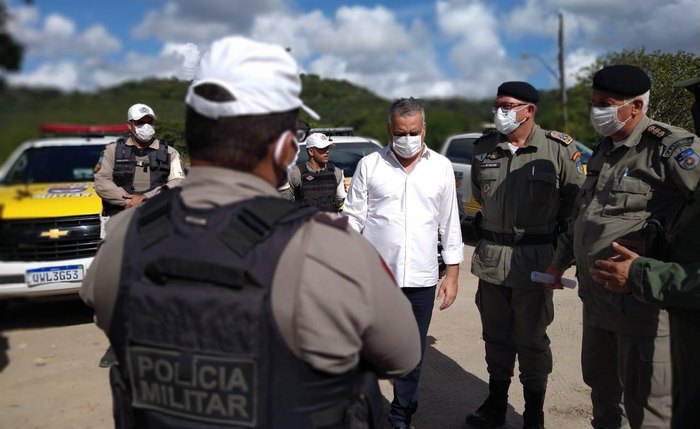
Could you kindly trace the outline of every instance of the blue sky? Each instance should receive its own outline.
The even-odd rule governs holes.
[[[22,71],[6,76],[11,85],[47,86],[67,90],[92,90],[150,76],[189,79],[195,71],[197,58],[218,38],[232,34],[240,34],[289,47],[306,72],[329,78],[349,80],[389,99],[400,96],[490,98],[501,81],[525,79],[541,89],[557,87],[556,79],[544,64],[556,72],[558,13],[564,13],[566,71],[567,83],[574,84],[576,72],[606,52],[624,49],[673,52],[684,50],[700,54],[700,6],[697,0],[638,0],[633,4],[604,0],[435,0],[367,0],[348,2],[313,0],[175,0],[67,1],[35,0],[30,6],[19,0],[8,0],[11,34],[27,48]]]

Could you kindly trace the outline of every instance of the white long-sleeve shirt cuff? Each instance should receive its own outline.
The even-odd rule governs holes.
[[[459,264],[463,262],[463,249],[458,249],[460,250],[454,249],[456,250],[443,250],[442,255],[444,263],[448,265],[454,265]]]

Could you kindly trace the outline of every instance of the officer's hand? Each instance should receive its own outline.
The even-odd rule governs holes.
[[[547,268],[545,272],[553,276],[555,280],[555,283],[545,283],[545,285],[551,289],[563,289],[563,285],[561,283],[561,279],[566,269],[553,264]]]
[[[628,283],[629,270],[632,262],[640,255],[613,241],[612,246],[616,253],[616,255],[606,260],[599,260],[595,261],[595,267],[590,270],[593,279],[611,291],[623,293],[630,293],[632,290]]]
[[[443,280],[440,285],[436,299],[438,301],[442,299],[443,301],[439,308],[441,310],[447,309],[449,307],[453,304],[456,298],[458,288],[458,284],[456,276],[452,276],[448,273]]]
[[[141,204],[144,199],[144,195],[134,195],[128,194],[123,197],[128,200],[126,204],[126,208],[130,208],[135,207]]]

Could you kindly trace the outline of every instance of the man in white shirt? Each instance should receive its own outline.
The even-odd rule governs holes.
[[[394,429],[408,428],[417,407],[417,389],[422,365],[426,339],[432,313],[438,278],[437,244],[439,232],[442,238],[442,257],[447,266],[446,273],[437,293],[437,300],[442,299],[440,310],[448,308],[455,300],[458,287],[459,264],[463,261],[463,246],[460,227],[453,169],[449,160],[427,147],[424,142],[426,129],[424,109],[417,100],[411,98],[395,100],[390,109],[388,128],[390,145],[361,159],[351,183],[344,212],[349,218],[350,224],[371,242],[389,266],[397,283],[411,303],[421,336],[421,361],[412,372],[394,381],[394,394],[389,419]]]

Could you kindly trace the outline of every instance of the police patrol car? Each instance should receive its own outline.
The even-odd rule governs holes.
[[[128,131],[127,126],[77,126],[61,124],[42,125],[42,133],[67,135],[38,139],[24,143],[17,148],[0,168],[0,298],[31,297],[77,293],[87,268],[95,255],[100,239],[100,224],[101,200],[94,190],[93,170],[106,144],[115,140]]]

